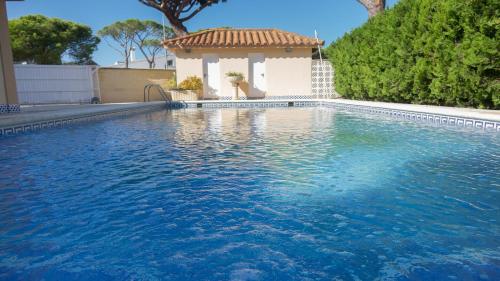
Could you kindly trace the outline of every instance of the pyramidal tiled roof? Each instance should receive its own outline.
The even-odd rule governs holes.
[[[217,29],[209,29],[164,41],[164,46],[168,48],[226,48],[249,47],[314,47],[318,45],[318,41],[314,38],[303,36],[295,33],[274,29],[241,29],[219,28]],[[319,39],[319,44],[323,45],[324,41]]]

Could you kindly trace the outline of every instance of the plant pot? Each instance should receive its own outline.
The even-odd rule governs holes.
[[[169,90],[170,94],[171,93],[173,101],[187,101],[198,100],[199,98],[199,91],[191,90],[184,90],[176,89],[174,90]]]
[[[243,79],[238,77],[234,77],[233,79],[232,77],[230,81],[233,86],[233,87],[237,87],[242,81],[243,83]]]

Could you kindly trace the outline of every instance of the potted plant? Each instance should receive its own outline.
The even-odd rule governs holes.
[[[167,79],[148,79],[152,83],[161,86],[163,90],[167,91],[171,94],[173,101],[183,101],[196,100],[200,99],[203,85],[201,78],[194,76],[188,77],[178,85],[177,84],[175,74],[171,78]]]
[[[228,72],[227,74],[226,72],[226,77],[230,78],[230,81],[232,85],[235,89],[235,99],[239,99],[239,94],[238,90],[240,83],[244,82],[245,79],[243,73],[237,72]]]
[[[201,99],[202,92],[203,86],[203,84],[202,79],[196,76],[189,76],[178,85],[178,88],[187,92],[191,94],[191,95],[195,95],[197,99]]]

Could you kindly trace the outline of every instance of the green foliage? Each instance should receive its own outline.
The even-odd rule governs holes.
[[[131,42],[133,37],[134,37],[134,31],[133,25],[127,22],[132,20],[128,20],[126,21],[118,21],[99,30],[98,35],[101,37],[109,37],[114,40],[118,42],[119,42],[127,40]]]
[[[240,82],[244,81],[245,78],[243,73],[239,72],[230,71],[232,72],[226,72],[226,77],[231,78],[231,79],[234,83],[239,82]]]
[[[203,88],[203,84],[202,79],[196,76],[191,76],[189,77],[188,77],[178,85],[180,89],[185,90],[200,90]]]
[[[335,82],[337,90],[343,97],[353,99],[439,105],[474,107],[500,109],[500,60],[499,56],[500,0],[401,0],[396,6],[369,20],[366,24],[333,43],[326,51],[336,70]]]
[[[150,68],[154,67],[156,57],[163,48],[161,41],[164,35],[167,38],[173,38],[175,35],[171,27],[165,27],[165,34],[162,25],[154,21],[148,20],[128,19],[124,21],[118,21],[104,28],[98,32],[99,36],[106,40],[109,38],[118,46],[108,43],[117,51],[124,56],[127,66],[131,50],[135,46],[137,47],[149,64]]]
[[[176,36],[182,36],[187,34],[187,29],[183,23],[191,19],[204,9],[212,5],[218,4],[220,2],[226,2],[226,0],[185,0],[181,1],[163,0],[139,0],[139,2],[156,9],[162,12],[168,20],[173,29],[173,32],[175,32]]]
[[[73,59],[73,63],[82,64],[94,64],[92,60],[92,55],[100,41],[97,37],[93,36],[91,28],[87,26],[56,18],[50,18],[40,15],[28,15],[9,21],[9,29],[14,58],[15,62],[20,62],[25,61],[29,63],[46,64],[62,64],[62,58],[66,55]]]
[[[176,89],[177,87],[177,82],[175,73],[174,73],[171,78],[167,80],[165,84],[163,86],[164,88],[169,90]]]
[[[134,25],[128,23],[129,19],[128,21],[119,21],[105,27],[98,31],[98,36],[105,40],[108,44],[108,45],[121,54],[122,54],[124,59],[126,68],[128,68],[129,60],[131,51],[133,47],[133,42],[135,34]],[[110,39],[119,46],[116,46],[107,39]]]
[[[312,59],[317,60],[321,59],[328,60],[328,54],[326,50],[322,48],[321,47],[320,52],[318,48],[313,48],[312,53]],[[321,57],[320,55],[321,53]]]

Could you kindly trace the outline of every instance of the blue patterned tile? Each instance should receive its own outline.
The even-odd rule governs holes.
[[[178,102],[167,104],[167,108],[173,109],[186,108],[197,108],[201,106],[203,108],[266,108],[287,107],[291,106],[298,107],[319,107],[339,109],[375,114],[380,114],[399,119],[424,122],[440,125],[465,127],[486,130],[500,131],[500,122],[466,119],[452,116],[429,114],[425,113],[366,106],[343,104],[333,102],[308,100],[309,101],[300,101],[294,95],[294,102],[286,101],[291,98],[283,96],[280,98],[275,96],[271,98],[284,101],[270,102],[259,101],[251,102],[223,101],[206,103],[202,101],[192,103]],[[131,110],[99,114],[99,115],[53,120],[9,128],[0,128],[0,135],[10,135],[16,133],[34,131],[50,127],[59,127],[82,122],[90,122],[103,119],[112,116],[134,114],[138,112],[151,111],[156,108],[144,108]],[[0,106],[1,111],[2,105]]]
[[[493,122],[485,121],[484,126],[485,129],[495,129],[495,123]]]
[[[331,102],[322,102],[318,105],[329,108],[345,109],[351,111],[366,112],[376,114],[381,114],[389,116],[392,118],[430,123],[445,126],[455,126],[472,128],[486,130],[496,130],[500,131],[500,122],[495,122],[491,121],[466,119],[452,116],[432,114],[423,113],[401,110],[388,109],[356,105],[338,104],[333,101]]]
[[[14,128],[6,128],[2,131],[4,131],[4,135],[9,135],[14,133],[14,131],[15,133]]]

